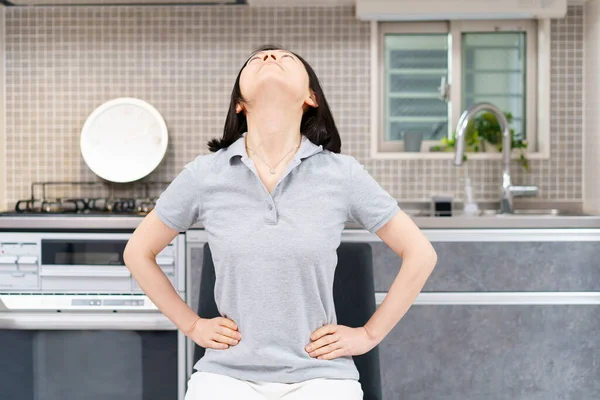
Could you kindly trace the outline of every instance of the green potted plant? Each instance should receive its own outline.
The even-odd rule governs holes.
[[[466,152],[484,152],[492,150],[502,152],[502,131],[496,117],[490,112],[482,112],[469,122],[465,134],[465,153],[464,160],[467,160]],[[511,141],[511,149],[520,149],[520,154],[519,161],[523,168],[527,171],[529,170],[529,164],[525,150],[528,145],[527,140],[515,139],[514,129],[510,129]],[[430,148],[431,151],[455,151],[456,134],[455,130],[450,138],[444,137],[439,144]],[[509,124],[511,123],[513,117],[511,113],[504,113]]]

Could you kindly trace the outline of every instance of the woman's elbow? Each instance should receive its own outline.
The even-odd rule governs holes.
[[[138,249],[134,239],[132,237],[127,243],[124,249],[123,254],[123,261],[127,268],[131,270],[137,263],[136,260],[142,252]]]
[[[437,263],[437,253],[429,241],[424,238],[423,240],[415,243],[412,247],[408,248],[403,252],[399,254],[404,261],[409,261],[420,269],[429,273],[431,272]]]
[[[125,247],[123,253],[123,261],[126,266],[130,269],[131,268],[131,264],[132,252],[130,242],[128,242]]]
[[[431,243],[426,239],[421,248],[421,250],[419,253],[421,257],[421,263],[422,267],[431,270],[436,266],[437,262],[437,253]]]
[[[430,252],[430,257],[429,264],[432,270],[437,264],[438,258],[437,253],[431,243],[429,243]]]

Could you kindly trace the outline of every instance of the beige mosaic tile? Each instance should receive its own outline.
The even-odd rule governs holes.
[[[356,20],[352,7],[325,7],[286,9],[210,6],[146,7],[115,6],[111,7],[81,7],[7,8],[6,13],[6,145],[7,207],[12,208],[16,200],[29,196],[31,182],[51,180],[99,180],[85,165],[79,151],[79,135],[84,121],[93,109],[109,99],[125,96],[138,97],[152,104],[161,112],[169,127],[170,143],[165,160],[147,179],[158,181],[170,181],[186,163],[197,155],[207,153],[206,140],[221,134],[230,94],[235,77],[247,54],[255,47],[266,42],[279,42],[304,56],[317,72],[343,138],[343,151],[358,158],[383,186],[401,200],[427,200],[431,194],[441,192],[462,196],[458,173],[446,160],[370,160],[368,156],[369,140],[369,24]],[[531,173],[524,173],[514,165],[515,183],[536,183],[540,189],[539,198],[582,201],[582,152],[583,6],[571,6],[566,19],[552,21],[551,159],[531,161]],[[471,161],[467,165],[478,200],[497,200],[501,168],[500,161]]]

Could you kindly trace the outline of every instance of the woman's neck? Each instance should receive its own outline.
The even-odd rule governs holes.
[[[257,99],[253,103],[253,107],[247,111],[246,115],[248,130],[246,141],[247,146],[259,154],[264,159],[274,164],[281,160],[282,157],[292,149],[295,149],[300,143],[301,138],[300,125],[303,113],[301,106],[289,104],[281,99],[272,98],[261,101]],[[295,152],[291,151],[286,158],[290,158]]]

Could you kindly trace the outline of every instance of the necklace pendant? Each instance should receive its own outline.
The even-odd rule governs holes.
[[[274,169],[270,169],[270,173],[273,174],[275,174],[275,170]]]

